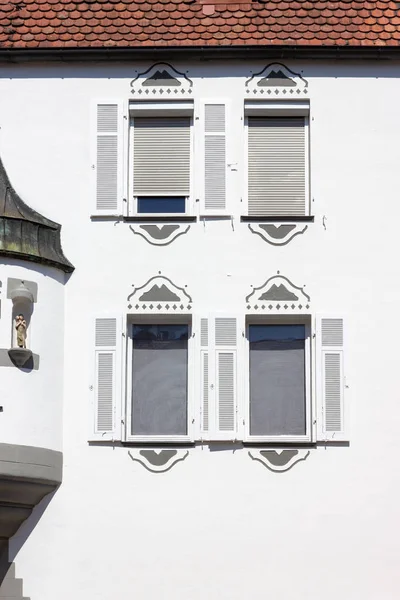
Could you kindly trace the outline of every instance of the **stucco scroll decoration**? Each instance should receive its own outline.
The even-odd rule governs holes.
[[[179,462],[185,460],[189,454],[189,450],[164,449],[160,450],[148,449],[137,450],[128,451],[128,454],[132,460],[138,462],[149,471],[155,473],[163,473],[168,471]]]
[[[281,275],[278,270],[278,274],[269,278],[264,284],[259,287],[255,287],[251,293],[246,298],[246,310],[253,314],[273,313],[277,314],[294,313],[301,313],[310,309],[310,296],[306,294],[303,287],[296,286],[287,278]]]
[[[144,285],[137,287],[133,286],[134,290],[128,297],[128,309],[133,309],[138,312],[145,313],[172,313],[170,314],[186,312],[192,310],[192,297],[182,288],[177,286],[168,278],[164,276],[160,274],[149,279]]]
[[[188,78],[186,74],[177,70],[168,63],[158,62],[144,72],[138,74],[136,78],[131,81],[131,93],[138,98],[159,98],[168,99],[173,98],[192,97],[193,93],[193,84],[192,80]]]
[[[296,236],[302,234],[307,230],[308,226],[301,223],[278,223],[276,224],[272,223],[264,224],[260,223],[254,224],[250,223],[249,228],[251,232],[259,236],[270,244],[277,246],[281,246],[285,245],[289,242]]]
[[[282,64],[278,63],[271,63],[260,72],[252,75],[245,83],[245,92],[247,97],[270,98],[293,98],[304,97],[308,95],[308,82],[298,73],[296,73]]]
[[[168,224],[155,224],[151,224],[133,225],[129,226],[133,233],[142,236],[149,244],[160,246],[165,246],[171,243],[180,236],[185,234],[190,230],[190,225]]]
[[[253,450],[248,453],[251,459],[260,462],[270,470],[274,472],[284,472],[289,470],[296,464],[307,459],[310,454],[310,450],[304,449],[297,449],[291,448],[289,449],[279,449],[257,450]]]

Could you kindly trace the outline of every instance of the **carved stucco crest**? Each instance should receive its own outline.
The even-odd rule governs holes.
[[[175,98],[192,97],[193,93],[193,84],[192,80],[188,78],[186,74],[177,70],[169,64],[160,62],[155,64],[144,72],[138,74],[136,78],[131,81],[131,93],[138,98],[159,98],[168,99]]]
[[[192,299],[185,289],[177,286],[168,278],[159,274],[151,278],[142,286],[134,287],[133,291],[128,297],[128,309],[133,309],[138,312],[147,313],[172,313],[170,314],[186,312],[192,310]]]
[[[252,75],[245,83],[245,92],[247,97],[272,98],[290,98],[303,97],[308,95],[308,82],[299,74],[279,63],[272,63],[267,66],[260,72]]]
[[[270,244],[277,246],[282,246],[288,243],[296,236],[302,234],[307,230],[308,226],[301,223],[261,223],[253,224],[249,223],[249,228],[251,232],[259,236]]]
[[[277,449],[255,450],[249,451],[249,456],[254,460],[260,462],[270,470],[274,472],[284,472],[289,470],[296,464],[307,459],[310,454],[310,450],[304,449],[299,449],[289,448],[287,449]]]
[[[163,473],[168,471],[176,464],[186,459],[189,454],[189,450],[164,449],[160,450],[148,449],[143,449],[141,450],[136,450],[128,451],[128,454],[132,460],[138,462],[149,471],[155,473]]]
[[[301,313],[310,309],[310,296],[306,294],[303,288],[296,286],[287,278],[278,273],[278,274],[268,279],[264,284],[259,287],[255,287],[251,293],[246,298],[246,307],[247,311],[254,314],[271,313],[283,314],[288,313]]]
[[[140,235],[142,237],[150,244],[160,246],[165,246],[171,243],[180,236],[187,233],[190,229],[190,225],[168,224],[142,224],[140,225],[131,225],[130,228],[134,234]]]

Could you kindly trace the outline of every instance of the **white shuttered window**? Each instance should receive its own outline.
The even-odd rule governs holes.
[[[305,215],[306,209],[306,117],[292,117],[248,116],[248,216],[294,216]]]
[[[190,125],[191,121],[190,117],[135,117],[133,123],[133,191],[135,196],[153,196],[157,197],[168,196],[190,196]]]

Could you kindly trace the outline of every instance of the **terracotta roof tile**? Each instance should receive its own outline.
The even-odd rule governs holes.
[[[398,46],[400,38],[400,3],[387,0],[370,1],[358,0],[309,0],[303,1],[265,0],[242,3],[217,2],[213,8],[213,14],[206,16],[207,4],[212,4],[212,0],[197,0],[193,2],[177,0],[100,0],[79,2],[70,0],[0,0],[0,48],[115,47],[164,46],[275,45],[305,45]]]

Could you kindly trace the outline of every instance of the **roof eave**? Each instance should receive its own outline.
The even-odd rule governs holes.
[[[263,45],[246,45],[191,46],[140,46],[118,47],[92,47],[6,48],[0,48],[0,61],[13,62],[38,61],[97,61],[127,61],[140,58],[144,59],[165,58],[178,58],[180,54],[187,58],[208,60],[235,59],[301,59],[324,60],[376,60],[383,59],[387,60],[400,58],[400,45],[371,46],[361,45]]]

